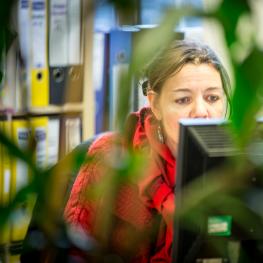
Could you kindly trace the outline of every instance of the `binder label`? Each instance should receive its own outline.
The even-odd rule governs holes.
[[[46,128],[44,127],[38,127],[40,128],[36,128],[35,133],[35,138],[37,143],[36,150],[36,162],[39,167],[45,167],[46,163],[46,156],[47,152],[46,143],[47,143],[46,138]]]
[[[3,188],[4,194],[9,194],[10,190],[11,175],[11,171],[7,169],[5,170],[4,171],[4,183]]]
[[[21,7],[22,9],[26,9],[29,8],[29,0],[21,0],[20,4],[21,2]]]
[[[44,10],[45,8],[45,3],[42,1],[36,1],[32,3],[32,9],[35,10]]]

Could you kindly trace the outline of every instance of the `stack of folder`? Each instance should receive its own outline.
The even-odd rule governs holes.
[[[48,5],[46,0],[19,0],[18,9],[18,31],[22,70],[20,72],[23,87],[26,88],[27,98],[27,103],[26,108],[32,109],[45,107],[51,105],[62,105],[68,102],[77,103],[81,103],[83,94],[83,74],[82,51],[82,45],[81,40],[82,28],[81,24],[82,20],[82,0],[50,0]]]

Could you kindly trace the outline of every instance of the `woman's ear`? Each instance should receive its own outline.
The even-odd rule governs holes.
[[[159,102],[159,97],[160,95],[152,90],[150,90],[147,92],[147,96],[150,107],[157,120],[161,120],[161,114]]]

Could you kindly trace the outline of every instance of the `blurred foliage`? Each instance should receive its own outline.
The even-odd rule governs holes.
[[[122,131],[129,108],[129,101],[131,90],[132,75],[139,76],[147,62],[164,46],[174,39],[174,28],[183,16],[199,15],[209,19],[215,19],[220,22],[224,29],[225,38],[229,51],[234,73],[233,102],[233,113],[231,117],[231,123],[232,131],[237,139],[237,146],[245,149],[253,136],[256,125],[256,115],[261,107],[263,91],[263,52],[255,43],[250,43],[250,50],[242,60],[235,59],[236,47],[240,41],[236,30],[243,15],[251,16],[250,1],[240,0],[223,0],[215,10],[203,13],[190,7],[186,7],[179,9],[172,8],[167,11],[160,26],[154,29],[143,31],[136,41],[130,70],[127,75],[123,77],[120,98],[118,104],[118,121],[117,128]],[[36,167],[32,156],[33,148],[28,152],[22,152],[5,134],[0,131],[0,142],[14,158],[18,158],[28,165],[32,174],[32,179],[29,184],[19,191],[16,196],[9,205],[0,208],[0,225],[5,224],[15,207],[25,202],[32,194],[38,196],[38,201],[35,211],[35,223],[42,229],[50,243],[49,247],[53,251],[57,248],[64,252],[73,243],[77,246],[73,236],[67,232],[61,220],[62,210],[65,204],[65,192],[67,188],[69,179],[85,160],[85,150],[76,152],[64,160],[57,166],[51,169],[45,170]],[[186,222],[190,228],[205,216],[212,209],[217,208],[219,212],[230,210],[235,213],[241,227],[252,221],[257,224],[260,219],[239,201],[235,193],[244,190],[244,183],[250,171],[257,167],[246,159],[231,161],[219,170],[213,171],[209,177],[208,187],[204,190],[200,186],[199,180],[184,191],[187,198],[185,207],[175,215],[186,217]],[[147,163],[143,156],[131,153],[120,156],[118,150],[107,164],[110,176],[101,184],[97,188],[87,192],[87,196],[95,198],[102,193],[107,196],[107,204],[108,210],[113,205],[115,193],[118,185],[124,180],[130,180],[135,174],[141,176]],[[11,10],[15,0],[2,0],[0,6],[0,54],[6,52],[14,35],[9,22]],[[137,16],[139,6],[138,1],[110,0],[104,1],[115,5],[121,17],[129,16],[133,18]],[[107,218],[107,209],[105,209],[105,216],[102,223],[106,234],[111,218]],[[262,174],[262,161],[258,168]],[[92,162],[92,158],[85,161]],[[235,211],[231,210],[235,206]],[[61,254],[57,257],[61,259]],[[38,239],[33,242],[37,243]]]
[[[250,43],[252,47],[248,55],[241,61],[236,61],[234,55],[236,51],[235,48],[240,40],[238,37],[237,30],[238,24],[244,15],[252,16],[250,4],[252,3],[246,0],[240,1],[230,1],[224,0],[220,6],[211,16],[216,18],[223,26],[228,47],[230,52],[234,73],[235,85],[233,88],[234,92],[233,97],[233,112],[231,120],[232,127],[238,135],[237,137],[239,146],[244,147],[248,143],[256,123],[256,115],[261,107],[261,102],[260,95],[263,89],[262,82],[263,78],[262,69],[262,60],[263,52],[257,47],[256,42]],[[246,32],[242,33],[246,35]]]
[[[217,10],[213,13],[212,12],[211,16],[214,17],[220,21],[225,31],[226,40],[229,47],[231,47],[232,44],[237,41],[236,36],[236,30],[240,17],[245,13],[250,13],[251,10],[249,5],[249,1],[245,0],[230,0],[232,1],[223,0],[221,4]]]

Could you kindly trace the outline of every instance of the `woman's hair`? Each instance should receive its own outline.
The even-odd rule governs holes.
[[[226,70],[219,59],[215,53],[210,47],[199,42],[192,41],[186,40],[175,40],[169,47],[162,50],[147,66],[144,74],[147,80],[142,86],[144,95],[146,95],[148,90],[152,90],[158,93],[160,93],[163,86],[166,80],[174,75],[185,65],[189,63],[196,64],[196,65],[203,64],[207,64],[211,65],[219,72],[222,82],[223,89],[227,99],[227,103],[230,108],[231,113],[230,94],[230,90],[231,86],[229,77]]]

